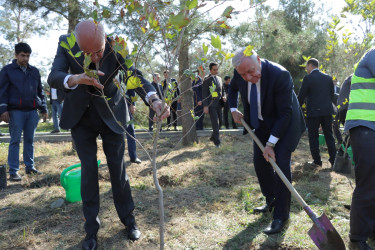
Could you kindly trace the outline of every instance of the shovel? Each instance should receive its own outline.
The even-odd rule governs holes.
[[[347,150],[348,150],[349,138],[346,140],[344,154],[342,155],[340,155],[340,151],[338,149],[333,167],[333,170],[338,173],[351,174],[352,162],[351,158],[349,158]],[[340,147],[341,149],[341,144]]]
[[[309,216],[314,223],[312,227],[308,233],[310,237],[319,249],[336,250],[334,249],[340,250],[345,249],[345,245],[342,239],[334,227],[329,220],[327,216],[323,212],[322,216],[318,217],[311,209],[298,193],[289,181],[285,176],[272,158],[269,158],[269,161],[273,168],[289,190],[293,196],[302,207]],[[264,147],[257,137],[250,128],[243,118],[240,119],[245,128],[261,150],[264,153]]]

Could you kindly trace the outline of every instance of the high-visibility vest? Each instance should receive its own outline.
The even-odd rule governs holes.
[[[366,78],[357,76],[354,72],[351,83],[351,87],[349,99],[349,105],[347,114],[346,121],[355,120],[371,121],[375,121],[375,78]],[[356,71],[358,64],[355,64],[355,70]]]

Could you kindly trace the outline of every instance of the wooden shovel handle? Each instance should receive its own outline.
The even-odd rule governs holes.
[[[278,175],[284,183],[298,203],[304,208],[308,206],[307,204],[302,198],[289,181],[280,169],[274,160],[270,157],[269,156],[269,161],[272,166]],[[245,119],[241,118],[241,122],[252,138],[261,150],[263,153],[264,151],[264,147],[260,141],[248,125],[244,120]]]

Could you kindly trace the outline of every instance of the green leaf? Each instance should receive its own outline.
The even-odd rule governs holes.
[[[228,60],[234,57],[234,53],[229,53],[225,54],[225,60]]]
[[[73,56],[77,58],[80,57],[83,51],[80,51],[78,52]]]
[[[69,37],[67,37],[67,40],[70,48],[73,48],[75,44],[76,40],[75,36],[73,32],[72,31]]]
[[[173,38],[177,35],[175,34],[166,33],[166,38],[172,40],[173,40]]]
[[[131,102],[133,103],[137,101],[138,99],[138,97],[136,96],[131,96]]]
[[[70,50],[70,49],[67,43],[63,41],[61,41],[60,44],[60,46],[68,50]]]
[[[98,20],[98,14],[97,10],[95,10],[91,13],[91,17],[96,21]]]
[[[111,13],[109,9],[107,9],[107,8],[103,10],[102,15],[104,18],[110,18],[111,17]]]
[[[92,61],[91,58],[91,56],[89,55],[85,55],[84,60],[84,68],[87,69]]]
[[[186,2],[186,6],[188,10],[190,10],[197,7],[198,5],[198,0],[187,0]]]
[[[205,56],[206,55],[208,51],[208,46],[204,45],[206,44],[204,42],[202,46],[203,46],[203,50]]]
[[[253,52],[254,46],[250,45],[248,45],[244,51],[244,55],[249,57],[253,54],[252,50]]]
[[[73,58],[74,56],[71,50],[69,50],[68,54],[69,52],[69,56],[70,54]]]
[[[217,50],[221,50],[221,41],[219,35],[215,37],[216,36],[211,35],[211,44],[213,47],[219,49]]]
[[[224,11],[222,14],[222,16],[229,18],[231,18],[231,14],[234,9],[232,6],[228,6]]]
[[[186,17],[185,16],[184,12],[181,11],[179,14],[175,15],[171,15],[168,21],[168,23],[174,25],[176,28],[181,29],[181,28],[186,26],[190,21],[190,19]]]
[[[126,59],[125,62],[125,64],[128,69],[133,65],[133,61],[130,59]]]

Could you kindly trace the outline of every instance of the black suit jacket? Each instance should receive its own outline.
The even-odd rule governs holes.
[[[155,89],[159,98],[162,99],[164,97],[164,93],[163,90],[162,85],[158,83],[153,82],[151,83],[152,85]]]
[[[104,94],[108,101],[108,105],[105,102],[104,98],[100,96],[100,93],[91,86],[83,85],[79,84],[77,88],[69,90],[64,87],[64,79],[69,74],[79,74],[84,72],[82,65],[84,58],[83,54],[78,58],[74,58],[68,54],[67,50],[59,45],[57,51],[48,80],[49,85],[54,88],[66,91],[60,125],[63,129],[69,129],[73,127],[78,123],[85,112],[88,105],[93,105],[102,119],[111,130],[119,134],[123,134],[126,122],[130,120],[127,106],[124,98],[115,84],[112,79],[117,75],[118,70],[122,68],[126,69],[123,57],[111,49],[110,45],[110,40],[108,37],[103,57],[100,62],[99,70],[106,74],[99,78],[100,83],[104,85]],[[144,100],[147,93],[155,90],[148,81],[144,79],[139,71],[131,69],[134,75],[140,76],[142,87],[135,89],[138,95]],[[75,55],[80,49],[76,43],[72,50]],[[60,36],[59,43],[63,41],[67,42],[67,35]],[[112,110],[112,113],[108,110],[108,106]]]
[[[334,97],[334,86],[332,78],[328,75],[323,73],[318,70],[314,70],[309,74],[304,77],[300,91],[298,97],[299,102],[302,106],[306,98],[307,117],[328,116],[334,114],[334,110],[332,104]]]
[[[203,106],[216,107],[220,106],[221,105],[220,101],[223,96],[225,96],[222,80],[219,76],[216,76],[217,82],[216,84],[215,82],[213,78],[213,75],[209,74],[204,79],[202,87],[202,94]],[[216,87],[215,91],[217,92],[218,96],[213,98],[210,92],[210,87],[211,87],[213,83],[217,86]]]
[[[261,112],[265,125],[270,132],[270,134],[282,140],[286,140],[286,145],[290,151],[294,151],[297,146],[302,134],[306,129],[303,115],[294,90],[293,81],[289,72],[284,68],[281,65],[262,59],[261,64],[262,68],[261,73]],[[230,108],[238,108],[238,93],[240,93],[243,105],[244,105],[244,119],[250,126],[250,105],[248,101],[248,82],[246,81],[234,69],[234,75],[229,86],[228,93],[228,100]]]

